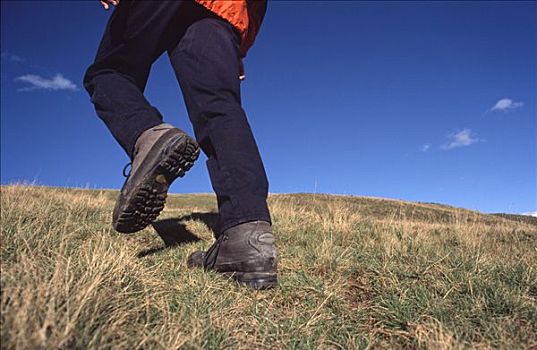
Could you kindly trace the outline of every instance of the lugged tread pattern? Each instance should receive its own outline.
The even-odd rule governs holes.
[[[190,170],[200,153],[200,149],[196,142],[185,134],[183,137],[175,140],[153,171],[145,178],[127,203],[126,207],[118,213],[117,218],[113,223],[114,228],[118,231],[124,233],[131,233],[139,231],[145,228],[155,220],[163,209],[166,201],[168,188],[177,177],[183,177],[188,170]],[[161,176],[165,176],[163,180]]]

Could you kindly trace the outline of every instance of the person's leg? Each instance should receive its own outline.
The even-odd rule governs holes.
[[[177,45],[169,50],[169,56],[182,90],[190,118],[199,144],[208,158],[207,165],[213,188],[217,196],[220,218],[220,232],[242,223],[258,220],[271,222],[267,204],[268,182],[258,149],[245,113],[241,105],[239,71],[240,67],[239,36],[230,24],[222,20],[210,16],[195,21],[190,25]]]
[[[239,71],[240,61],[238,34],[230,24],[209,14],[203,14],[203,10],[194,4],[193,13],[202,12],[194,18],[179,42],[169,50],[169,55],[181,87],[197,139],[208,158],[207,165],[213,188],[217,196],[220,219],[220,228],[216,242],[206,251],[196,251],[188,257],[187,266],[214,270],[252,288],[259,289],[272,288],[277,285],[277,254],[267,204],[268,182],[256,143],[244,111],[241,106]]]
[[[162,117],[158,110],[149,104],[143,94],[151,67],[154,61],[166,50],[167,44],[165,35],[168,25],[182,5],[182,1],[121,1],[111,16],[107,25],[93,64],[88,68],[84,77],[84,85],[90,96],[98,115],[105,123],[117,141],[132,160],[136,139],[146,130],[162,123]]]
[[[181,28],[174,20],[182,9],[183,1],[121,1],[111,17],[107,26],[94,63],[88,68],[84,80],[84,85],[88,91],[95,106],[97,113],[132,160],[132,169],[120,192],[113,214],[113,227],[120,232],[129,233],[141,230],[155,220],[163,208],[169,186],[176,178],[182,176],[192,165],[199,153],[199,148],[195,141],[182,131],[162,122],[162,117],[158,111],[148,103],[143,94],[152,63],[165,51],[172,39],[181,35]]]

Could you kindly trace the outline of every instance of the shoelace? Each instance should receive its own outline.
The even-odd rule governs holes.
[[[227,235],[223,234],[221,234],[217,239],[215,243],[209,248],[205,254],[204,267],[208,268],[213,269],[216,263],[220,247],[221,244],[228,239]],[[213,257],[212,261],[208,261]]]
[[[129,177],[132,170],[132,162],[128,162],[130,163],[127,163],[124,167],[122,172],[124,177]],[[128,168],[129,168],[129,170],[127,174],[126,172]]]

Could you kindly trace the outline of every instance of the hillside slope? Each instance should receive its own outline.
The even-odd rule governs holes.
[[[537,346],[537,224],[440,205],[360,197],[296,194],[271,196],[270,204],[280,257],[280,287],[274,290],[257,292],[243,288],[214,274],[187,270],[185,261],[188,253],[211,245],[216,220],[214,196],[208,195],[173,195],[155,225],[131,236],[113,232],[110,223],[116,192],[17,186],[2,186],[1,192],[1,346],[5,349],[65,348],[124,349],[233,348],[433,348],[494,347],[529,348]]]

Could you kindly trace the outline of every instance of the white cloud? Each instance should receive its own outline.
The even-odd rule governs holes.
[[[38,89],[53,90],[69,90],[74,91],[78,90],[77,86],[71,81],[58,73],[51,79],[44,78],[38,75],[27,74],[16,78],[15,81],[24,82],[28,83],[31,86],[24,87],[17,90],[19,91],[30,91]]]
[[[426,152],[430,149],[431,145],[429,144],[424,144],[420,147],[420,151],[422,152]]]
[[[460,147],[469,146],[475,143],[479,142],[483,140],[477,138],[473,132],[467,128],[458,132],[448,135],[449,140],[448,143],[442,146],[443,149],[448,150]]]
[[[531,212],[521,213],[521,215],[525,215],[530,216],[537,217],[537,211],[535,211]]]
[[[24,59],[17,55],[13,54],[9,52],[2,52],[1,55],[1,60],[3,61],[5,60],[11,62],[23,62],[24,60]]]
[[[511,99],[507,98],[503,98],[499,100],[498,100],[494,106],[489,110],[492,111],[502,111],[506,112],[512,110],[523,107],[525,103],[521,102],[516,102]]]

